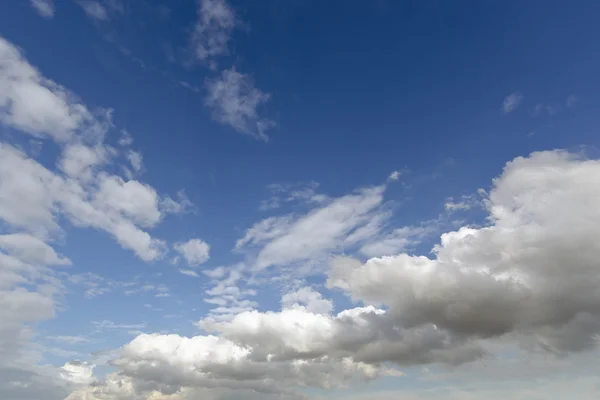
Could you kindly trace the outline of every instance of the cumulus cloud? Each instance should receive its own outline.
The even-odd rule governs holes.
[[[363,264],[355,260],[342,258],[334,261],[328,285],[346,291],[356,300],[371,304],[385,304],[405,328],[432,324],[456,335],[481,338],[505,335],[511,333],[535,337],[537,346],[556,352],[576,351],[595,346],[595,337],[600,331],[600,300],[595,289],[599,283],[597,261],[600,249],[595,241],[600,215],[594,204],[600,200],[600,162],[581,158],[566,152],[537,152],[526,158],[518,158],[507,164],[501,176],[497,178],[486,202],[491,225],[478,229],[466,227],[442,235],[440,244],[434,248],[434,258],[404,254],[372,259]]]
[[[0,238],[0,371],[0,397],[26,399],[64,399],[73,386],[87,386],[92,380],[91,365],[70,363],[60,370],[53,367],[36,365],[44,352],[65,355],[75,352],[41,346],[31,346],[35,324],[54,317],[66,290],[62,278],[70,275],[56,270],[70,265],[71,261],[56,250],[56,246],[66,237],[60,223],[67,222],[76,227],[88,227],[108,233],[123,247],[131,250],[141,259],[151,261],[161,257],[167,246],[163,241],[153,238],[144,230],[156,226],[166,213],[161,206],[161,198],[153,187],[135,180],[126,180],[112,173],[121,153],[104,143],[106,133],[113,127],[110,110],[91,111],[74,95],[60,85],[45,77],[25,59],[21,50],[0,37],[0,124],[40,139],[52,139],[57,145],[56,168],[52,168],[52,161],[42,164],[16,146],[0,142],[0,220],[2,227]],[[90,297],[111,288],[107,282],[94,276],[86,276],[82,280]],[[83,343],[78,336],[64,336],[49,339],[66,343]],[[169,295],[166,286],[158,285],[149,290],[157,296]]]
[[[181,398],[207,390],[244,392],[250,390],[268,395],[299,396],[293,389],[302,387],[333,388],[352,380],[400,374],[394,366],[438,364],[461,365],[489,356],[498,340],[530,350],[548,351],[561,354],[595,348],[600,330],[600,299],[597,294],[599,248],[596,242],[600,218],[596,205],[600,199],[600,162],[562,151],[549,151],[518,158],[508,163],[499,177],[495,179],[484,204],[489,214],[489,224],[481,228],[465,227],[443,234],[431,257],[415,256],[404,253],[362,261],[343,255],[332,259],[327,284],[329,288],[341,290],[362,305],[333,314],[333,304],[313,288],[304,287],[283,294],[281,311],[242,310],[225,318],[207,318],[197,323],[207,334],[190,337],[155,334],[140,335],[121,349],[113,364],[119,371],[81,393],[103,393],[117,386],[127,389],[126,397],[177,396]],[[221,268],[209,273],[219,284],[208,291],[216,305],[226,295],[239,292],[240,270]],[[269,229],[256,229],[241,245],[272,240],[282,235],[269,236]],[[351,195],[351,204],[360,204],[377,194],[362,192]],[[269,222],[265,227],[272,229],[276,224]],[[372,189],[380,195],[383,188]],[[115,386],[114,379],[124,380]]]
[[[222,71],[219,76],[206,82],[207,94],[205,98],[205,105],[211,109],[213,119],[222,124],[228,126],[241,133],[249,135],[264,141],[268,141],[267,131],[276,125],[273,121],[260,116],[258,109],[269,101],[271,95],[256,88],[249,75],[241,73],[233,67]]]
[[[207,243],[199,239],[195,238],[196,239],[191,239],[186,242],[182,242],[174,244],[174,249],[185,259],[186,263],[190,266],[196,266],[204,263],[209,260],[210,247]]]
[[[93,373],[94,365],[91,365],[86,362],[74,361],[69,361],[62,367],[62,371],[61,376],[63,379],[79,385],[86,385],[92,383],[94,379]]]
[[[30,0],[31,5],[41,17],[45,18],[50,19],[54,17],[55,10],[55,6],[53,0]]]
[[[516,92],[507,96],[504,100],[503,105],[503,109],[505,113],[509,113],[517,109],[523,99],[523,95],[518,92]]]
[[[180,393],[187,388],[196,389],[210,388],[235,390],[242,393],[246,390],[260,393],[266,396],[278,394],[284,398],[295,395],[289,387],[307,386],[330,388],[338,386],[351,378],[368,380],[391,373],[387,370],[347,359],[331,360],[325,359],[263,362],[253,359],[250,347],[238,344],[228,339],[211,335],[190,337],[152,334],[153,335],[141,335],[122,348],[119,358],[111,363],[121,371],[121,378],[130,380],[131,386],[135,388],[129,396],[144,390],[148,392],[158,391],[166,395]],[[98,385],[90,390],[105,390],[102,386]],[[110,376],[104,385],[109,386]]]
[[[324,297],[320,293],[309,287],[304,287],[295,291],[287,293],[283,296],[281,302],[283,308],[294,308],[305,307],[310,312],[318,314],[330,314],[333,309],[333,304],[331,300],[323,298]]]
[[[61,231],[57,223],[59,214],[66,216],[76,226],[100,229],[113,235],[122,246],[132,250],[143,260],[152,260],[158,258],[164,253],[164,242],[152,238],[149,234],[138,227],[153,227],[161,220],[161,213],[158,207],[159,198],[155,190],[148,185],[135,181],[125,181],[121,178],[103,172],[93,175],[89,165],[89,159],[74,158],[69,161],[64,161],[73,154],[68,147],[59,165],[72,176],[62,176],[49,170],[10,145],[0,143],[0,192],[5,193],[0,199],[0,216],[9,224],[15,227],[23,228],[36,235],[47,236],[53,232]]]

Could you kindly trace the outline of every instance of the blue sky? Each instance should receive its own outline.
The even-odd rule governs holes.
[[[262,399],[385,399],[566,398],[597,399],[600,377],[592,371],[600,329],[598,245],[600,170],[597,133],[600,78],[598,3],[591,1],[411,1],[85,0],[26,0],[0,3],[0,309],[0,377],[0,398],[17,399],[119,400]],[[527,387],[524,377],[538,383]]]

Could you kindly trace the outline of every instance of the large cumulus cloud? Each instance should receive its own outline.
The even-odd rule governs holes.
[[[595,336],[600,330],[600,244],[597,240],[600,228],[600,161],[584,160],[577,155],[559,151],[535,153],[526,158],[518,158],[507,164],[501,176],[494,180],[486,205],[489,215],[489,225],[481,228],[463,227],[457,231],[442,234],[440,244],[433,249],[433,258],[405,254],[371,259],[364,264],[349,258],[334,259],[328,286],[343,289],[356,300],[371,304],[385,304],[396,320],[407,328],[432,324],[460,336],[482,338],[515,333],[533,337],[538,345],[552,351],[563,352],[582,350],[596,344]]]
[[[311,307],[315,300],[325,304],[322,296],[308,288],[284,297],[281,311],[245,311],[226,321],[205,320],[197,324],[211,334],[188,338],[175,335],[142,335],[123,347],[113,365],[150,399],[150,393],[183,398],[194,391],[237,390],[296,396],[289,388],[337,386],[357,377],[367,379],[398,373],[394,366],[435,363],[460,364],[483,357],[495,337],[527,348],[565,354],[595,347],[600,329],[600,246],[597,240],[600,232],[600,162],[562,151],[548,151],[517,158],[506,165],[501,175],[495,179],[484,204],[489,214],[485,227],[465,226],[455,231],[442,234],[430,257],[400,254],[362,261],[344,256],[333,258],[327,281],[328,288],[341,290],[358,303],[357,307],[333,315],[330,307]],[[99,383],[94,390],[105,390],[106,384]]]

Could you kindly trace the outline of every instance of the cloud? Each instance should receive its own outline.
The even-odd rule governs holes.
[[[297,216],[292,214],[280,217],[270,217],[259,222],[249,229],[243,237],[236,242],[236,250],[250,250],[258,248],[254,264],[255,268],[261,270],[275,265],[281,267],[296,263],[322,260],[331,251],[353,245],[364,236],[358,229],[369,227],[369,234],[378,233],[379,226],[372,227],[368,222],[382,218],[385,213],[381,208],[385,186],[378,186],[359,190],[354,193],[327,201],[303,215]]]
[[[179,214],[187,212],[193,207],[193,203],[189,199],[186,194],[184,190],[177,191],[177,200],[175,200],[169,196],[165,196],[160,202],[160,208],[163,213],[172,214]]]
[[[503,105],[503,109],[505,113],[509,113],[517,109],[519,106],[524,97],[520,93],[516,92],[507,96],[504,100]]]
[[[75,361],[68,361],[62,368],[61,378],[63,379],[79,385],[85,385],[90,384],[94,381],[93,371],[95,366],[89,364],[85,362]]]
[[[47,339],[50,340],[62,343],[71,344],[81,344],[90,342],[90,339],[84,336],[48,336]]]
[[[482,338],[506,335],[512,333],[528,337],[540,348],[558,353],[584,350],[596,346],[595,336],[600,332],[600,300],[595,289],[599,283],[596,259],[600,254],[600,247],[595,243],[600,215],[594,205],[600,198],[600,163],[564,151],[534,153],[528,158],[518,158],[507,164],[502,175],[495,180],[486,205],[491,225],[478,229],[466,227],[441,235],[441,244],[434,248],[434,258],[404,254],[372,259],[363,264],[354,260],[339,258],[334,263],[327,285],[347,291],[355,300],[371,304],[384,304],[405,328],[432,324],[453,334],[471,338]]]
[[[456,200],[452,197],[448,198],[444,204],[444,208],[448,213],[452,213],[469,210],[473,208],[481,205],[479,200],[475,195],[472,194],[468,195],[464,195],[459,198],[461,199]]]
[[[399,170],[395,171],[394,171],[389,175],[388,180],[389,181],[397,181],[401,176],[403,172]]]
[[[96,123],[88,109],[63,87],[41,76],[39,72],[24,59],[20,50],[0,36],[0,122],[39,138],[50,137],[56,141],[63,142],[70,140],[77,131],[83,129],[92,130],[90,124]]]
[[[600,328],[600,307],[598,267],[600,248],[597,243],[600,215],[596,206],[600,199],[600,161],[561,151],[548,151],[517,158],[507,164],[483,202],[490,222],[481,228],[465,227],[443,234],[431,258],[403,253],[361,261],[347,256],[333,257],[326,286],[344,292],[361,305],[332,315],[333,303],[312,287],[301,287],[283,294],[281,311],[239,310],[220,319],[218,312],[196,324],[207,333],[191,337],[160,334],[142,334],[123,347],[112,364],[117,371],[78,393],[103,395],[121,387],[111,398],[193,397],[210,390],[218,399],[224,393],[241,396],[247,391],[293,399],[301,395],[295,389],[310,387],[332,389],[353,381],[402,374],[395,367],[434,364],[461,365],[502,353],[509,349],[519,357],[537,357],[538,352],[586,354],[584,350],[595,349]],[[274,241],[290,232],[290,227],[325,210],[344,221],[349,218],[340,205],[352,204],[357,216],[370,215],[380,204],[384,187],[375,187],[333,200],[305,216],[290,217],[283,222],[272,219],[246,235],[240,246]],[[209,303],[228,308],[229,296],[240,303],[243,266],[210,271],[216,285],[207,291]],[[370,220],[325,232],[341,238]],[[479,364],[462,369],[484,375]]]
[[[212,58],[228,53],[228,43],[231,37],[232,32],[236,24],[236,18],[234,10],[229,6],[225,0],[197,0],[198,7],[197,11],[198,17],[191,39],[191,44],[193,48],[195,56],[202,61],[206,61]]]
[[[125,147],[130,146],[133,142],[133,138],[131,134],[126,130],[122,130],[120,138],[118,140],[118,144],[123,147]]]
[[[77,0],[77,2],[83,10],[88,17],[94,20],[101,21],[105,21],[109,19],[109,13],[107,9],[100,2],[93,0]]]
[[[268,141],[267,131],[275,126],[274,122],[259,115],[259,108],[268,102],[270,95],[261,91],[255,87],[249,75],[241,73],[233,67],[222,71],[218,77],[206,81],[207,94],[204,100],[207,107],[211,109],[213,119],[221,124],[229,126],[240,133],[249,135],[264,141]]]
[[[413,248],[422,242],[426,238],[438,232],[440,228],[440,222],[437,220],[431,220],[415,226],[406,226],[401,228],[397,228],[387,234],[381,235],[370,235],[365,244],[360,248],[360,252],[365,255],[372,257],[388,255],[392,255],[402,251],[406,251]]]
[[[123,247],[131,249],[141,258],[149,261],[162,256],[164,249],[163,242],[153,238],[136,226],[151,227],[160,222],[161,214],[158,208],[158,196],[154,189],[137,181],[124,181],[119,177],[101,173],[96,174],[92,180],[86,162],[61,160],[60,165],[82,179],[61,176],[52,172],[13,147],[5,144],[0,144],[0,192],[6,193],[0,200],[0,216],[10,225],[27,229],[32,233],[46,236],[53,232],[61,231],[56,221],[60,212],[77,226],[96,228],[111,233]],[[73,165],[86,166],[77,170]],[[67,148],[65,158],[71,154]],[[20,171],[17,176],[13,171]]]
[[[132,250],[142,260],[151,261],[161,257],[167,245],[163,241],[153,238],[144,230],[156,226],[166,214],[161,206],[162,199],[151,185],[134,180],[126,180],[110,171],[118,170],[121,153],[104,142],[107,132],[114,128],[111,110],[90,111],[79,99],[65,88],[45,77],[25,59],[21,51],[5,39],[0,38],[0,124],[40,139],[52,139],[55,143],[56,160],[47,159],[43,165],[21,149],[8,143],[0,143],[0,220],[2,227],[0,238],[0,372],[0,397],[26,399],[64,399],[74,385],[86,385],[92,380],[83,365],[68,364],[61,372],[55,367],[37,365],[45,353],[71,357],[75,352],[32,343],[35,325],[56,315],[66,290],[64,278],[73,277],[68,282],[82,285],[88,298],[119,286],[92,274],[76,277],[56,269],[69,266],[72,262],[56,250],[58,243],[62,243],[67,235],[60,225],[64,222],[80,228],[87,227],[105,232],[114,238],[122,247]],[[155,285],[147,291],[158,296],[169,295],[166,285]],[[65,335],[47,339],[63,342],[82,343],[75,335]],[[116,328],[115,324],[101,322],[100,328]]]
[[[567,108],[571,108],[575,106],[578,102],[579,100],[577,96],[573,95],[569,95],[566,100],[565,103],[567,107]]]
[[[327,201],[329,197],[315,192],[319,185],[317,182],[310,182],[306,183],[284,184],[271,184],[266,187],[272,195],[269,199],[260,202],[259,210],[266,211],[279,208],[284,204],[305,203],[319,203]]]
[[[200,277],[197,272],[193,271],[195,270],[185,269],[179,269],[179,272],[184,275],[192,277],[196,277],[196,278]]]
[[[59,169],[70,177],[87,182],[91,181],[97,171],[96,169],[109,161],[110,153],[109,149],[101,145],[97,145],[92,147],[79,143],[70,143],[64,148],[61,159],[59,161]]]
[[[132,168],[135,173],[139,173],[142,170],[143,166],[143,157],[141,153],[139,152],[134,151],[130,150],[127,154],[127,158],[130,163]]]
[[[109,330],[115,329],[128,330],[134,330],[145,329],[148,325],[145,323],[134,324],[128,323],[116,323],[110,320],[103,320],[99,321],[92,321],[92,324],[96,327],[97,331],[110,329]]]
[[[210,245],[201,240],[196,238],[197,239],[191,239],[186,242],[175,243],[174,247],[175,251],[176,251],[183,256],[189,266],[196,266],[204,263],[209,260]]]
[[[30,0],[31,5],[42,18],[50,19],[54,17],[55,9],[53,0]]]
[[[305,307],[309,312],[317,314],[330,314],[333,310],[333,304],[331,300],[326,299],[318,292],[309,287],[304,287],[292,292],[288,293],[283,296],[281,302],[283,308],[300,308]]]
[[[176,335],[155,335],[140,335],[123,348],[118,359],[113,361],[113,365],[120,369],[120,374],[109,375],[103,384],[99,383],[89,389],[90,393],[101,393],[110,392],[112,388],[120,387],[119,394],[98,398],[139,398],[154,398],[159,392],[165,395],[183,394],[190,390],[206,389],[233,390],[239,395],[249,391],[259,392],[262,398],[298,399],[300,395],[287,388],[301,386],[310,386],[324,388],[336,387],[350,378],[368,380],[387,374],[386,370],[348,360],[331,361],[325,360],[262,363],[253,361],[250,348],[236,344],[229,340],[213,336],[197,336],[189,338]],[[113,379],[120,379],[120,384],[113,384]],[[87,398],[82,396],[72,398]]]

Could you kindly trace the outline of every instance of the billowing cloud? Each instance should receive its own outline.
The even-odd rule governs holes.
[[[333,314],[332,303],[315,290],[307,287],[283,294],[281,311],[246,310],[226,319],[207,318],[197,324],[210,334],[191,337],[175,335],[141,335],[123,348],[113,364],[120,372],[121,379],[128,379],[136,393],[157,391],[165,395],[182,395],[195,390],[247,390],[291,396],[295,387],[332,388],[356,378],[371,379],[384,375],[399,375],[394,366],[438,364],[462,365],[492,354],[498,342],[519,346],[525,351],[533,349],[563,354],[595,348],[600,330],[600,309],[598,263],[600,248],[595,241],[600,224],[600,214],[596,205],[600,200],[600,162],[562,151],[548,151],[517,158],[507,164],[502,174],[495,180],[484,205],[489,214],[489,225],[480,228],[466,227],[443,234],[431,257],[400,254],[361,261],[347,256],[333,258],[327,286],[341,290],[363,305]],[[221,279],[228,274],[220,270],[214,275]],[[109,379],[94,390],[112,385]]]
[[[440,244],[434,248],[434,258],[404,254],[372,259],[363,264],[353,259],[341,258],[334,260],[328,286],[346,291],[356,300],[371,304],[385,304],[404,327],[415,327],[431,324],[463,337],[485,338],[513,333],[534,338],[537,346],[556,352],[564,352],[582,350],[596,345],[596,336],[600,331],[600,298],[596,289],[599,283],[597,259],[600,255],[600,247],[594,239],[599,233],[600,213],[595,205],[600,199],[600,162],[581,158],[566,152],[537,152],[526,158],[518,158],[507,164],[502,175],[496,179],[486,204],[491,224],[480,229],[466,227],[442,235]]]
[[[333,304],[331,300],[323,298],[322,294],[309,287],[304,287],[297,290],[284,294],[281,301],[283,309],[290,308],[294,308],[305,307],[310,312],[318,314],[330,314],[333,310]]]

